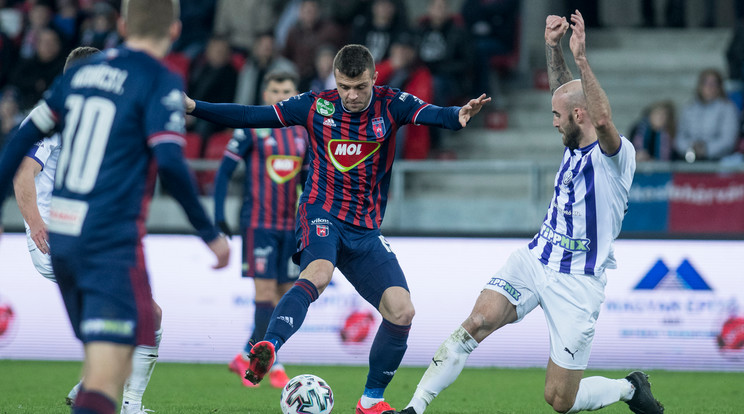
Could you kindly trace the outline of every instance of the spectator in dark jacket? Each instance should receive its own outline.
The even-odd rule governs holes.
[[[471,78],[467,75],[472,66],[472,55],[463,21],[459,16],[451,14],[448,8],[448,0],[430,0],[427,14],[420,19],[417,29],[419,40],[419,57],[428,67],[434,78],[434,97],[432,103],[441,106],[446,106],[455,101],[462,101],[462,97],[467,95],[467,81]]]
[[[370,51],[376,63],[380,62],[388,57],[390,46],[393,39],[403,32],[408,32],[408,28],[406,22],[402,22],[398,16],[401,12],[397,3],[392,0],[373,0],[371,12],[369,16],[361,15],[353,23],[351,43],[361,44],[367,47]]]
[[[318,0],[303,0],[300,5],[299,20],[290,30],[288,34],[283,54],[297,66],[300,77],[299,91],[307,90],[314,74],[314,61],[319,46],[323,44],[330,44],[340,49],[344,41],[342,30],[336,24],[322,16]]]
[[[475,81],[473,93],[477,95],[484,93],[491,96],[490,73],[491,69],[490,62],[492,56],[509,54],[513,51],[519,15],[520,0],[465,0],[462,7],[462,14],[475,47]]]
[[[198,56],[194,61],[190,70],[188,87],[189,95],[197,99],[210,102],[232,102],[235,96],[237,80],[237,72],[231,63],[232,53],[231,48],[227,38],[222,36],[213,36],[209,41],[203,55]],[[202,137],[202,143],[200,154],[203,155],[208,139],[215,133],[225,128],[223,127],[197,118],[192,129]]]
[[[51,85],[56,76],[61,73],[65,62],[65,55],[62,50],[61,35],[49,27],[40,31],[36,40],[36,47],[34,55],[29,58],[21,60],[16,67],[9,83],[17,87],[20,94],[20,106],[22,110],[29,110],[39,101],[43,94]]]

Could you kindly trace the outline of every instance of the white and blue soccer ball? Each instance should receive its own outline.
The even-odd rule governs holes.
[[[330,386],[322,378],[309,374],[305,374],[294,377],[290,380],[282,390],[280,405],[283,414],[326,414],[332,411],[334,403],[333,393]]]

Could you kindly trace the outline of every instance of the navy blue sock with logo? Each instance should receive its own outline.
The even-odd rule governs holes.
[[[319,294],[315,285],[306,279],[299,279],[294,285],[282,298],[274,311],[264,339],[274,344],[277,351],[301,326],[307,313],[310,304],[318,298]]]
[[[397,325],[383,319],[371,347],[369,357],[369,371],[365,387],[364,396],[374,398],[382,398],[384,390],[392,379],[395,372],[399,366],[407,348],[407,340],[411,325]]]
[[[259,301],[255,302],[254,323],[254,329],[249,341],[245,346],[244,350],[246,353],[250,352],[253,344],[264,339],[274,308],[272,301]]]

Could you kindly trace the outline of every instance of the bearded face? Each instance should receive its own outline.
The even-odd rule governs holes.
[[[572,151],[579,148],[579,144],[581,136],[581,131],[579,127],[574,120],[572,116],[569,116],[567,121],[565,125],[560,129],[563,134],[563,144]]]

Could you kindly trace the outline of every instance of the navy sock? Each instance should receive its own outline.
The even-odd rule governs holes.
[[[71,412],[74,414],[115,414],[116,403],[104,394],[94,391],[89,391],[81,389],[74,402],[74,405]]]
[[[257,342],[262,341],[266,333],[274,308],[274,307],[271,301],[263,301],[259,302],[255,302],[254,323],[254,329],[249,341],[245,346],[244,351],[249,353],[253,345]]]
[[[305,279],[299,279],[294,285],[282,298],[275,309],[270,322],[264,339],[273,343],[277,351],[301,326],[307,313],[310,304],[318,298],[319,294],[317,289],[313,283]]]
[[[389,383],[392,379],[395,372],[398,368],[407,348],[407,340],[411,325],[397,325],[383,319],[371,347],[369,358],[369,371],[365,387],[364,395],[373,398],[382,398],[382,394]]]

